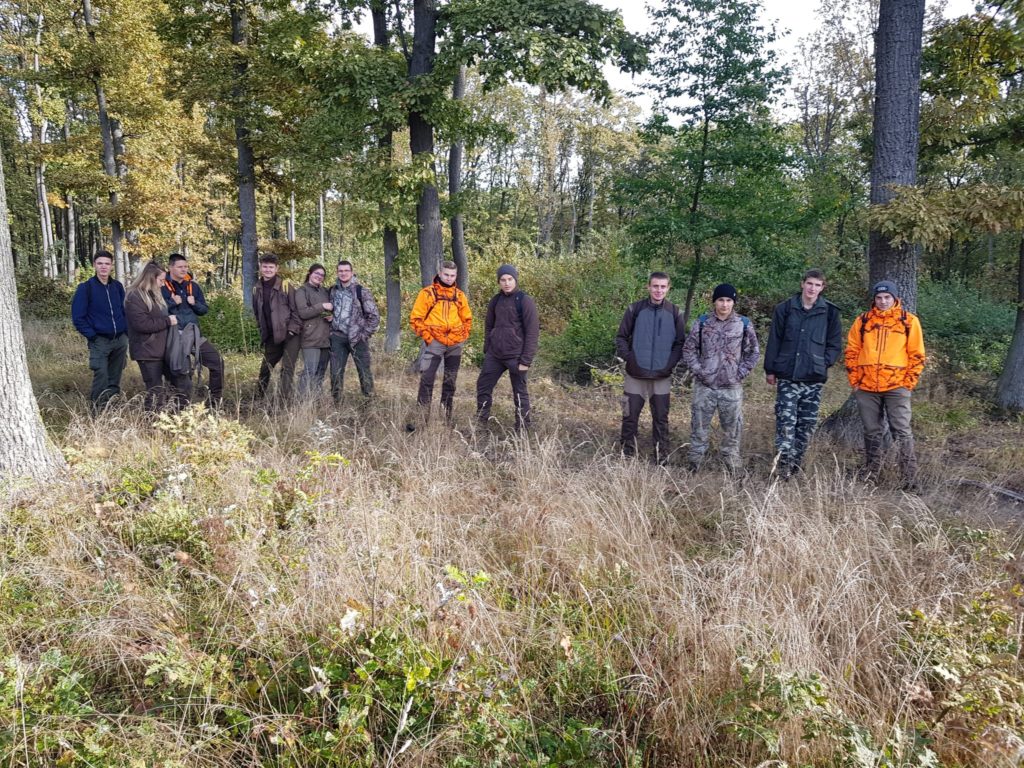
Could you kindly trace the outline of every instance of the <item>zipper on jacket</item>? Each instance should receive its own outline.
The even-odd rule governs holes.
[[[657,339],[660,333],[661,317],[658,311],[660,309],[660,305],[656,305],[653,307],[654,315],[654,331],[651,336],[650,363],[652,367],[650,370],[655,370],[653,368],[655,361],[654,357]]]
[[[106,288],[106,295],[108,302],[108,306],[110,310],[111,318],[115,337],[117,336],[118,330],[116,324],[116,320],[113,311],[112,303],[110,299],[109,292],[109,280],[107,286],[103,286]]]

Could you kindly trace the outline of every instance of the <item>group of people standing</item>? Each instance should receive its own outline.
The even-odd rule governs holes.
[[[733,473],[741,469],[743,382],[755,368],[761,353],[752,320],[734,311],[737,293],[732,285],[723,283],[714,288],[711,313],[700,315],[686,330],[680,309],[666,299],[670,286],[669,275],[656,271],[648,277],[648,297],[627,307],[616,337],[616,353],[625,366],[620,443],[624,454],[631,457],[637,453],[638,422],[645,403],[651,404],[655,458],[666,462],[671,453],[668,422],[672,375],[681,362],[693,377],[688,467],[698,470],[707,456],[712,418],[717,412],[722,433],[720,449],[725,467]],[[864,429],[865,475],[877,479],[884,461],[883,440],[886,421],[898,449],[899,467],[906,490],[917,488],[917,464],[911,425],[911,395],[925,365],[925,353],[920,320],[901,305],[895,284],[884,280],[873,287],[871,307],[854,321],[847,335],[844,361]],[[785,480],[800,472],[806,451],[816,427],[822,391],[830,367],[843,356],[842,326],[838,307],[824,299],[825,274],[813,268],[804,273],[800,291],[774,307],[764,362],[766,384],[776,387],[776,473]]]
[[[743,383],[760,360],[760,346],[752,320],[736,312],[737,290],[726,282],[714,288],[711,312],[701,315],[686,329],[681,310],[666,298],[671,286],[668,274],[654,271],[648,279],[647,297],[627,306],[615,339],[615,350],[625,368],[620,445],[624,456],[637,455],[639,420],[645,404],[651,405],[655,459],[666,463],[672,452],[668,423],[673,374],[681,363],[693,378],[688,466],[697,471],[706,459],[713,416],[717,413],[722,434],[719,450],[728,471],[741,470]],[[201,366],[209,370],[209,401],[219,403],[223,393],[223,357],[199,329],[198,318],[209,311],[201,287],[190,277],[186,257],[172,253],[167,270],[154,261],[146,264],[126,291],[111,275],[113,255],[101,250],[94,258],[95,276],[79,285],[72,303],[73,325],[88,340],[92,405],[99,408],[120,391],[120,378],[128,356],[137,361],[146,387],[146,408],[158,409],[169,399],[180,406],[191,397],[191,372]],[[354,360],[363,397],[372,397],[374,388],[369,341],[380,325],[380,313],[371,291],[357,281],[351,261],[339,261],[334,285],[326,286],[327,268],[313,263],[300,287],[281,276],[276,255],[263,254],[251,301],[264,350],[255,395],[267,396],[273,369],[280,366],[278,395],[290,401],[298,357],[303,359],[299,396],[316,396],[330,367],[330,389],[336,402],[341,398],[348,359]],[[884,461],[883,432],[886,422],[898,447],[903,481],[909,489],[916,485],[917,466],[910,420],[910,399],[926,361],[919,318],[902,307],[895,284],[885,280],[874,286],[871,308],[856,318],[846,338],[845,365],[865,432],[866,473],[877,477]],[[764,359],[766,384],[776,387],[776,472],[786,480],[799,470],[817,422],[822,390],[829,370],[843,354],[839,308],[824,299],[825,275],[814,268],[804,274],[799,292],[775,306]],[[497,269],[498,289],[486,308],[483,361],[476,385],[477,418],[490,420],[494,388],[505,371],[509,374],[517,431],[530,426],[528,375],[538,349],[539,321],[535,300],[520,289],[518,269],[506,263]],[[408,320],[420,340],[418,403],[428,419],[438,370],[444,368],[439,404],[450,420],[463,350],[472,330],[473,316],[466,294],[457,287],[457,265],[445,260],[431,283],[419,292]]]
[[[87,341],[93,378],[89,402],[98,410],[120,391],[121,376],[129,356],[138,363],[146,389],[145,406],[156,411],[169,401],[179,407],[191,399],[192,373],[204,366],[209,372],[209,403],[216,406],[223,398],[223,358],[213,344],[201,334],[197,319],[209,311],[202,289],[189,273],[186,257],[172,253],[167,270],[155,262],[148,262],[126,290],[112,275],[113,255],[101,250],[93,257],[94,276],[79,285],[72,301],[72,323]],[[296,365],[301,352],[303,367],[299,382],[299,396],[315,396],[321,389],[329,366],[332,397],[340,401],[348,359],[354,360],[363,397],[373,397],[374,387],[369,341],[380,325],[380,313],[371,291],[356,279],[352,263],[344,259],[338,263],[336,283],[327,288],[325,266],[313,263],[300,287],[280,275],[278,257],[268,253],[260,256],[258,280],[252,291],[252,306],[259,331],[263,354],[255,391],[258,399],[267,396],[273,370],[279,366],[278,395],[285,403],[292,398]],[[537,350],[539,324],[535,301],[518,288],[518,271],[509,264],[498,268],[499,290],[489,303],[485,323],[484,362],[477,385],[478,416],[485,422],[490,418],[493,390],[503,372],[510,372],[517,429],[530,424],[530,403],[526,376]],[[424,344],[418,363],[420,374],[418,402],[429,411],[437,370],[444,364],[441,406],[450,419],[462,351],[472,329],[472,313],[466,294],[457,287],[457,265],[446,260],[433,281],[418,294],[409,323]]]

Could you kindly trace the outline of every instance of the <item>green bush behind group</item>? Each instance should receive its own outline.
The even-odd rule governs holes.
[[[496,292],[495,268],[504,261],[513,261],[520,269],[522,288],[536,298],[541,316],[541,362],[550,372],[586,384],[593,370],[609,366],[614,362],[614,337],[626,304],[642,296],[649,269],[665,267],[674,280],[669,298],[682,307],[690,266],[653,265],[631,258],[621,236],[607,236],[576,254],[565,256],[536,257],[519,248],[517,253],[477,254],[470,259],[469,294],[477,319],[469,346],[472,360],[482,360],[483,317],[488,299]],[[1012,302],[986,293],[962,279],[937,281],[924,277],[919,284],[918,313],[922,320],[931,359],[952,375],[977,377],[979,384],[997,378],[1005,360],[1014,327],[1015,308]],[[772,269],[738,257],[716,263],[699,281],[691,318],[707,310],[710,288],[720,280],[735,283],[740,291],[738,311],[751,317],[760,333],[767,329],[774,304],[797,290],[801,273],[808,265],[800,258]],[[210,311],[202,322],[203,333],[220,349],[248,354],[259,352],[259,332],[236,287],[220,285],[212,273],[194,275],[207,288]],[[17,277],[22,312],[40,318],[68,318],[73,289],[27,271]],[[847,325],[867,306],[866,277],[856,270],[826,269],[829,279],[825,296],[839,307]],[[354,262],[360,280],[371,288],[385,312],[383,267],[369,243],[344,256]],[[407,329],[407,314],[420,285],[406,278],[402,285],[403,352],[413,355],[417,340]],[[299,248],[281,270],[285,276],[300,284],[315,257]]]

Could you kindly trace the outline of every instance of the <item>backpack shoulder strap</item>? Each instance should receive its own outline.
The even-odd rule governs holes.
[[[863,345],[865,334],[866,326],[869,316],[869,312],[864,312],[860,317],[860,336],[861,344]]]
[[[525,331],[525,327],[523,307],[523,297],[524,295],[522,291],[517,291],[515,300],[518,318],[522,329]]]

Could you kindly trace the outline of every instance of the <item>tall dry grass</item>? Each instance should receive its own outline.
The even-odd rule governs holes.
[[[160,427],[133,402],[92,419],[69,406],[61,440],[72,466],[66,478],[47,486],[10,488],[0,520],[0,678],[3,758],[6,765],[422,765],[753,765],[770,759],[796,764],[859,764],[850,755],[851,727],[862,728],[879,756],[893,734],[927,722],[928,747],[954,765],[1005,752],[978,745],[1013,732],[1020,715],[1010,708],[979,725],[970,715],[937,711],[954,699],[935,680],[935,641],[970,649],[974,639],[956,623],[965,605],[996,594],[1009,623],[977,626],[1012,640],[1021,629],[1016,573],[1003,569],[1016,535],[992,528],[997,502],[978,491],[966,496],[952,481],[940,441],[922,445],[927,490],[918,497],[854,480],[855,455],[820,444],[805,477],[779,485],[762,473],[772,421],[765,393],[752,391],[746,414],[752,473],[739,478],[620,458],[614,449],[617,393],[537,383],[537,428],[526,437],[473,424],[468,395],[473,373],[464,371],[455,422],[405,428],[417,416],[409,384],[396,364],[382,364],[376,401],[308,404],[271,412],[242,405],[228,417],[196,415]],[[915,611],[946,623],[922,641],[908,617]],[[332,677],[326,662],[359,666],[372,657],[378,672]],[[370,701],[357,728],[345,702]],[[512,423],[501,392],[496,410],[499,422]],[[677,402],[672,426],[684,434],[686,421]]]

